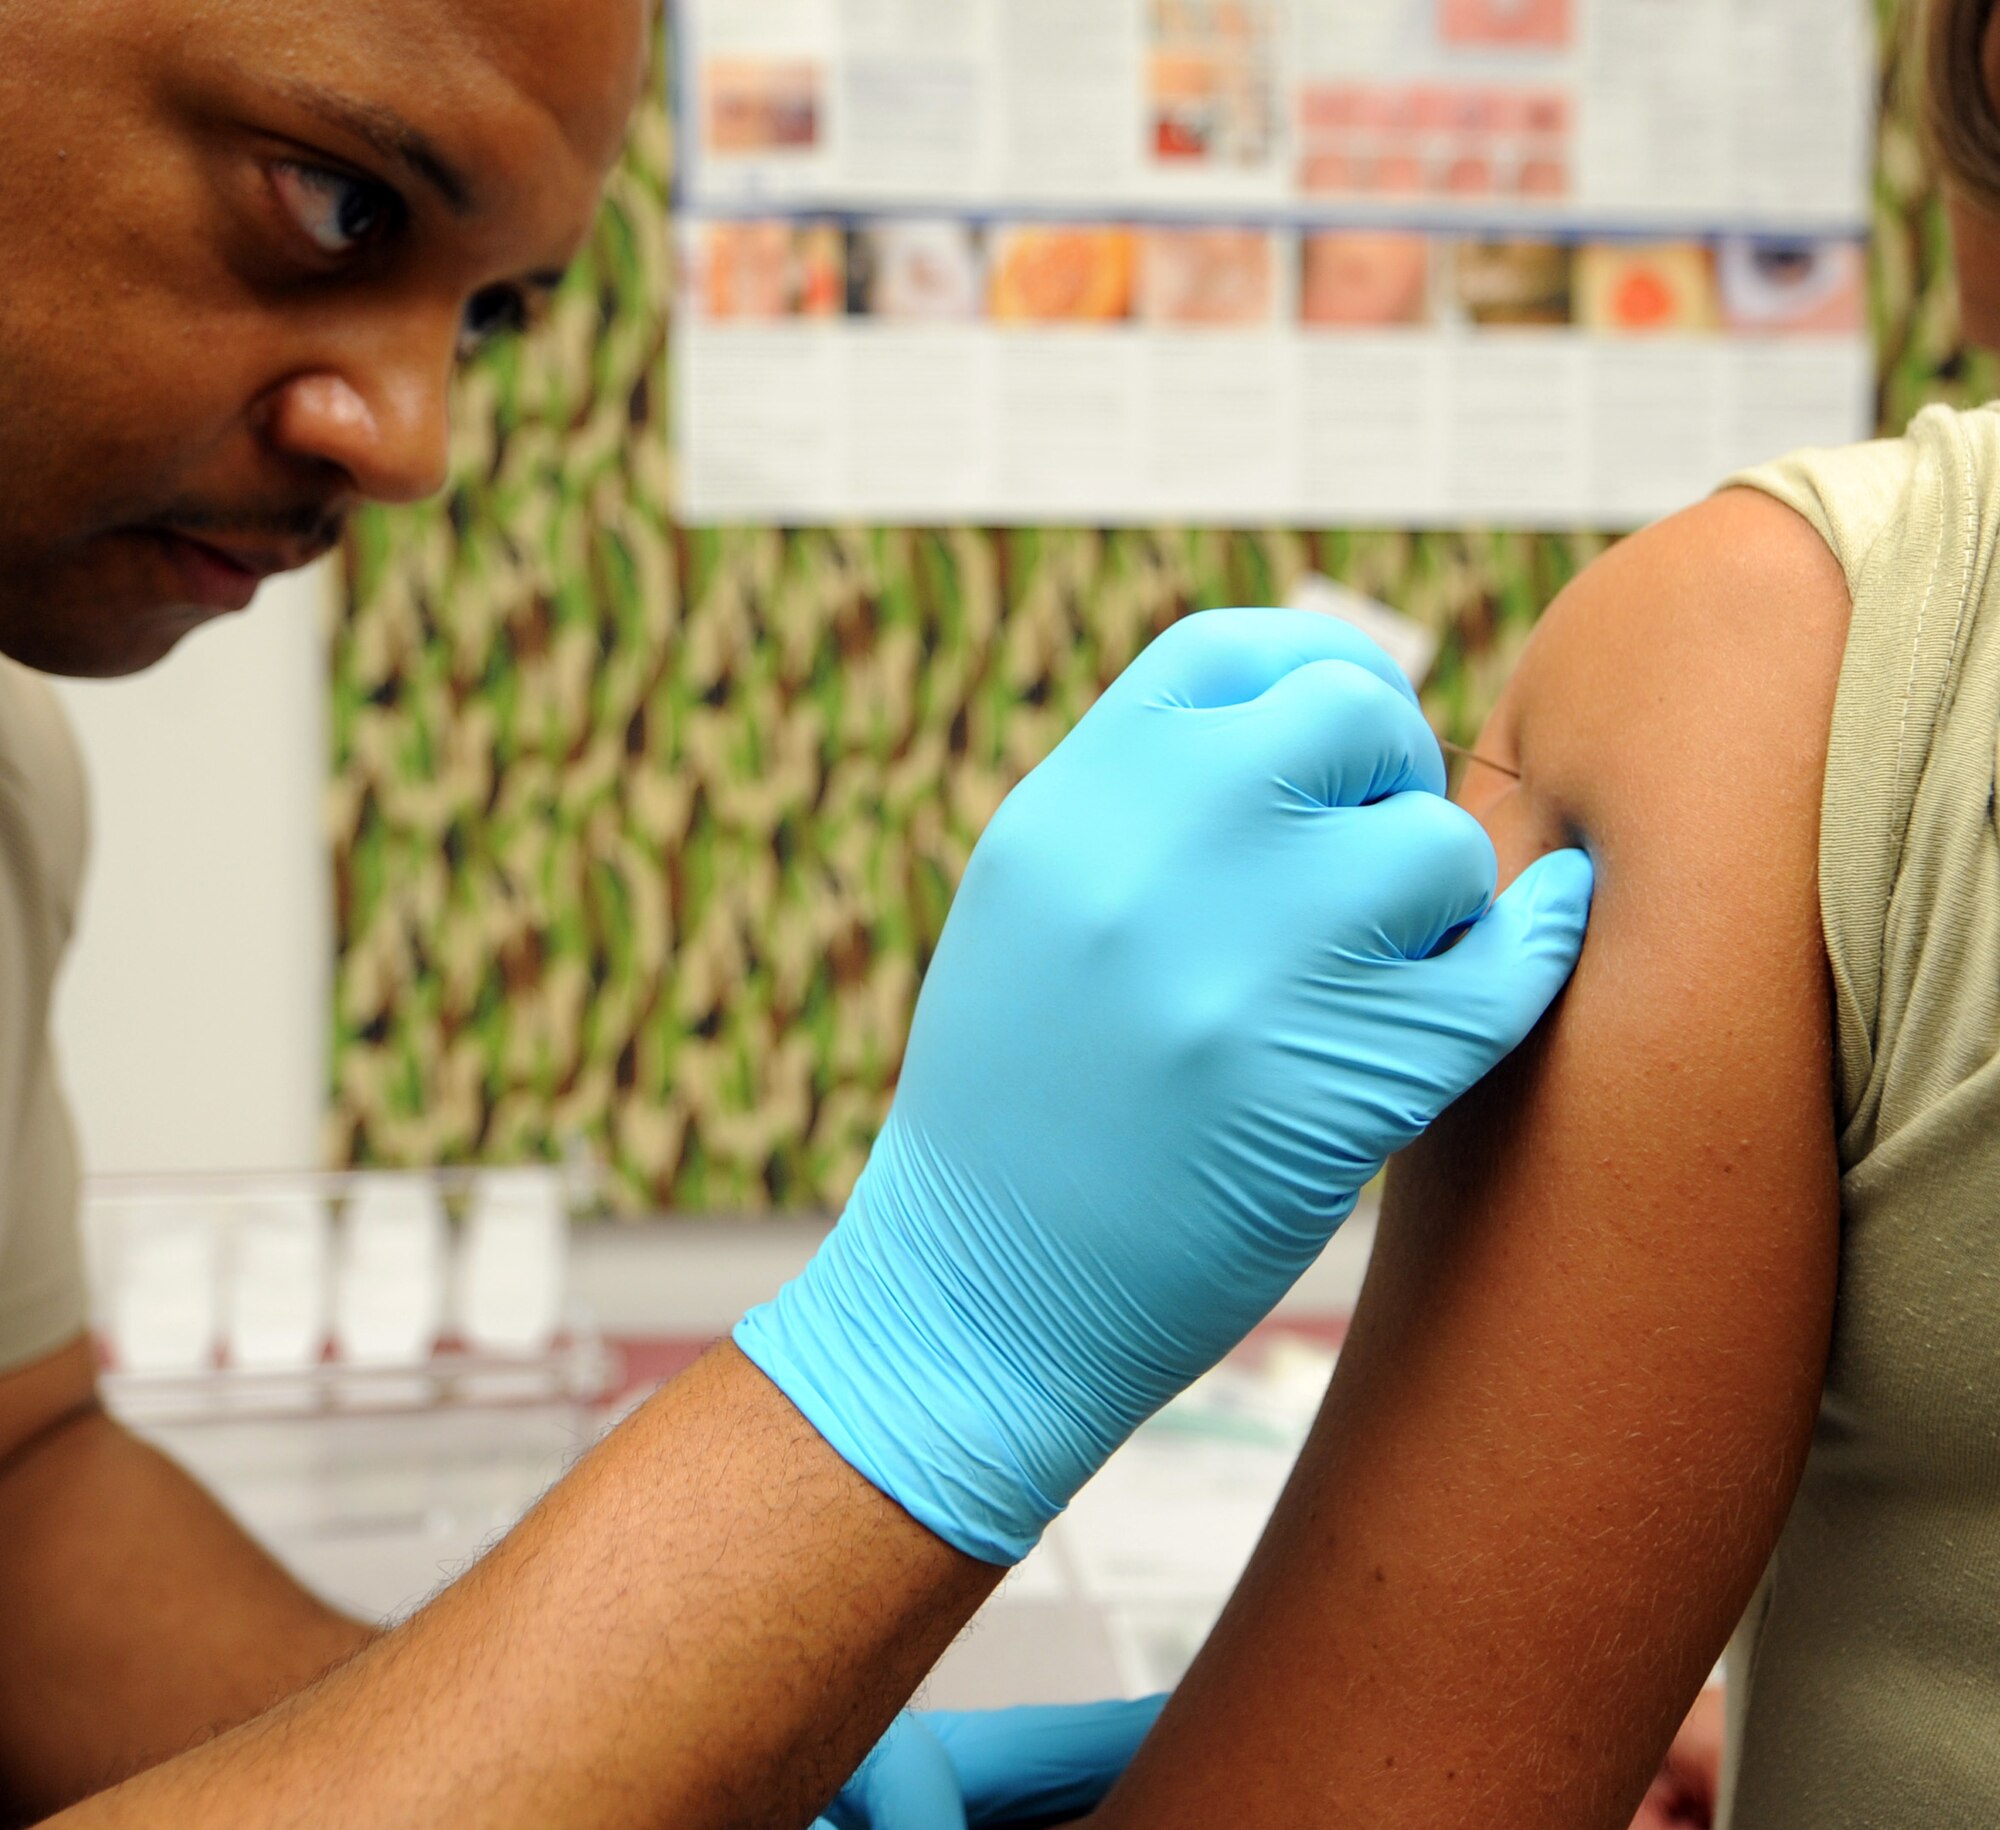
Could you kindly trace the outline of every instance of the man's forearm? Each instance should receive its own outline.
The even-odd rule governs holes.
[[[680,1830],[804,1822],[855,1766],[1002,1572],[951,1549],[855,1474],[739,1352],[723,1347],[666,1389],[595,1450],[479,1566],[403,1626],[266,1716],[80,1806],[60,1821],[76,1830],[145,1824],[332,1826],[355,1830],[410,1824],[599,1830],[673,1823]]]
[[[52,1424],[0,1464],[0,1618],[7,1623],[0,1658],[0,1821],[31,1821],[254,1715],[359,1649],[372,1632],[309,1596],[182,1470],[87,1403]]]

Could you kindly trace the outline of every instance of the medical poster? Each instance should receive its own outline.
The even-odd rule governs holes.
[[[1874,414],[1864,263],[1875,65],[1868,0],[685,0],[679,9],[677,415],[681,512],[688,521],[1100,524],[1171,521],[1376,525],[1630,526],[1703,494],[1731,469],[1801,446],[1866,437]]]

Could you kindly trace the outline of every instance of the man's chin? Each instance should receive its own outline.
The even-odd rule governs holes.
[[[61,609],[0,607],[0,653],[23,665],[44,673],[83,678],[113,678],[140,672],[162,660],[186,634],[224,613],[198,606],[160,605],[118,612],[95,607],[66,614]]]
[[[0,563],[0,654],[41,672],[87,678],[117,677],[142,671],[160,661],[191,631],[227,612],[224,608],[182,601],[173,569],[163,564],[154,542],[122,532],[93,541],[78,564],[9,567]]]

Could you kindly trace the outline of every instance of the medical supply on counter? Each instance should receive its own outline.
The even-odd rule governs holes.
[[[459,1334],[473,1347],[514,1354],[539,1352],[553,1339],[561,1320],[568,1221],[559,1173],[543,1166],[490,1171],[480,1178],[469,1203],[454,1279],[453,1308]]]
[[[252,1193],[235,1206],[230,1238],[230,1274],[227,1281],[224,1352],[227,1363],[247,1369],[275,1371],[307,1367],[319,1361],[326,1342],[331,1295],[331,1218],[325,1198],[311,1190],[279,1187]]]
[[[117,1274],[99,1281],[110,1333],[119,1343],[120,1361],[136,1373],[165,1374],[194,1371],[209,1363],[220,1326],[219,1239],[201,1203],[169,1197],[150,1204],[122,1204],[106,1216],[108,1240],[112,1241]]]
[[[422,1362],[437,1341],[444,1320],[447,1244],[445,1215],[437,1191],[424,1180],[406,1177],[366,1176],[351,1189],[346,1208],[334,1284],[334,1337],[342,1358],[357,1365],[410,1365]]]
[[[337,1406],[358,1409],[476,1400],[591,1400],[604,1390],[609,1366],[592,1324],[569,1300],[568,1252],[574,1171],[532,1167],[469,1171],[112,1178],[88,1186],[83,1207],[107,1389],[129,1413],[158,1418]]]

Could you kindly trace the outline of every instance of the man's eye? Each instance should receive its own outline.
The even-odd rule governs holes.
[[[271,168],[274,189],[303,232],[324,254],[349,255],[382,235],[392,224],[395,198],[380,187],[329,169],[293,161],[278,161]]]
[[[529,316],[527,301],[515,287],[496,285],[473,296],[466,309],[459,338],[458,352],[461,360],[469,360],[496,337],[517,334],[526,328]]]

